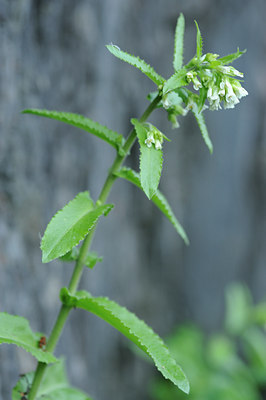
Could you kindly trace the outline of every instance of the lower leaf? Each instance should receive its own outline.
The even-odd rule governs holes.
[[[0,315],[0,343],[14,344],[20,347],[29,352],[39,361],[45,363],[49,363],[56,362],[57,360],[52,353],[47,352],[42,349],[39,345],[40,340],[43,335],[40,333],[34,333],[31,329],[28,321],[24,318],[19,316],[11,315],[7,313],[1,312]]]
[[[183,391],[189,393],[189,383],[183,371],[172,356],[160,337],[143,321],[139,319],[130,311],[105,297],[94,297],[89,293],[84,291],[78,292],[74,295],[70,294],[67,288],[62,288],[60,295],[62,302],[68,306],[81,308],[94,314],[103,319],[123,334],[147,354],[154,362],[157,368],[165,378],[170,380]]]

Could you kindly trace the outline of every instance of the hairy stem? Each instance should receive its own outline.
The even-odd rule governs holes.
[[[109,171],[98,200],[100,203],[105,203],[109,194],[113,184],[116,179],[115,173],[118,171],[128,154],[136,139],[136,133],[135,129],[132,129],[123,147],[123,155],[117,154],[117,155]],[[83,270],[85,259],[90,247],[92,239],[94,235],[95,227],[94,227],[85,238],[80,250],[79,256],[74,269],[68,288],[71,293],[75,294],[80,281]],[[46,351],[53,352],[60,337],[71,308],[64,305],[62,305],[56,321],[49,338],[47,342]],[[39,361],[35,374],[29,395],[28,396],[28,400],[34,400],[36,396],[38,389],[47,366],[48,365]],[[156,107],[161,98],[159,94],[148,107],[140,118],[140,122],[144,122]]]

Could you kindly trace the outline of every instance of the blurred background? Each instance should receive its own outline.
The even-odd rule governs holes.
[[[155,208],[138,189],[126,182],[116,181],[110,197],[116,208],[107,217],[101,220],[92,247],[105,259],[92,271],[85,270],[80,287],[96,295],[104,295],[126,306],[153,327],[163,337],[171,334],[176,326],[190,320],[208,334],[221,329],[224,317],[224,290],[231,281],[246,282],[257,302],[266,294],[265,245],[265,220],[266,84],[265,69],[266,37],[266,4],[264,0],[126,0],[0,0],[0,125],[0,310],[29,318],[32,329],[48,334],[59,310],[58,291],[68,283],[73,266],[59,263],[41,264],[40,239],[50,218],[79,192],[89,189],[93,198],[97,198],[115,153],[113,149],[92,135],[65,124],[19,113],[26,108],[42,108],[81,113],[125,135],[130,131],[130,118],[139,117],[147,105],[146,95],[155,88],[152,82],[138,71],[109,54],[104,45],[111,42],[144,59],[166,78],[172,74],[172,57],[175,25],[179,13],[183,12],[186,19],[185,46],[185,62],[194,55],[196,30],[193,19],[198,21],[203,37],[205,51],[223,55],[247,48],[248,52],[233,65],[245,74],[244,86],[250,94],[233,110],[205,113],[215,153],[210,155],[191,116],[180,119],[181,127],[173,131],[164,112],[157,110],[150,120],[173,141],[164,145],[164,167],[160,187],[189,236],[191,245],[186,247],[169,222]],[[156,373],[155,369],[131,351],[127,340],[104,322],[75,309],[71,314],[55,354],[66,356],[68,373],[73,384],[88,392],[95,400],[150,399],[149,381]],[[35,366],[34,358],[9,344],[0,347],[0,399],[8,399],[19,374],[32,370]],[[130,164],[138,169],[138,148],[134,147]]]

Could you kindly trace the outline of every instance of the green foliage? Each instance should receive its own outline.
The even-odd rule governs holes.
[[[136,119],[132,119],[131,122],[135,127],[140,147],[140,174],[141,186],[143,190],[149,199],[151,199],[155,193],[158,187],[162,170],[163,158],[162,149],[156,149],[154,146],[148,147],[145,141],[147,138],[147,130],[145,126]]]
[[[85,393],[70,386],[67,379],[63,360],[60,360],[59,362],[53,365],[46,369],[45,374],[38,391],[36,398],[36,400],[92,400]],[[33,372],[32,372],[25,375],[23,375],[14,388],[12,392],[12,400],[21,400],[21,393],[28,393],[28,390],[32,383],[34,374]]]
[[[80,193],[52,218],[41,241],[42,257],[44,264],[58,257],[63,261],[77,261],[68,289],[61,289],[61,301],[68,306],[82,308],[99,316],[127,337],[150,357],[164,377],[174,383],[183,393],[160,382],[156,384],[155,399],[182,399],[189,390],[188,380],[179,366],[180,360],[188,367],[194,387],[190,398],[196,400],[259,400],[254,382],[266,385],[265,371],[266,365],[266,342],[262,331],[253,323],[266,324],[266,304],[253,309],[241,287],[232,289],[227,298],[226,329],[234,338],[241,338],[247,359],[253,368],[249,371],[236,353],[233,340],[223,335],[213,337],[205,347],[203,336],[196,328],[187,327],[175,335],[170,345],[175,353],[177,362],[170,354],[168,349],[159,337],[143,322],[132,313],[107,298],[93,297],[88,292],[76,292],[81,276],[83,264],[92,269],[101,258],[89,250],[94,230],[101,215],[107,215],[113,206],[105,203],[116,177],[121,177],[140,187],[172,224],[187,245],[187,235],[173,213],[166,199],[158,190],[163,164],[162,143],[168,138],[154,126],[146,121],[153,110],[162,106],[166,111],[173,127],[178,127],[178,117],[186,115],[191,110],[195,116],[205,142],[211,153],[213,149],[202,112],[206,108],[217,110],[221,108],[221,103],[226,108],[232,108],[248,93],[241,85],[239,79],[243,74],[227,64],[237,59],[243,52],[238,51],[218,60],[218,54],[209,53],[202,55],[203,42],[197,22],[197,44],[196,55],[183,67],[183,44],[185,25],[184,17],[181,13],[176,24],[173,63],[175,72],[167,81],[142,59],[122,51],[116,45],[108,45],[107,49],[118,58],[136,67],[148,77],[158,86],[157,91],[149,96],[151,103],[140,118],[131,120],[134,127],[125,142],[123,136],[90,119],[76,114],[46,110],[28,109],[23,112],[53,119],[67,123],[89,132],[113,146],[118,153],[110,169],[98,200],[95,205],[88,192]],[[62,363],[58,363],[47,369],[38,368],[34,379],[33,373],[23,376],[13,390],[12,399],[17,400],[23,397],[40,400],[89,400],[87,395],[69,386]],[[13,343],[29,351],[42,363],[55,362],[55,358],[43,348],[39,348],[41,335],[33,333],[25,319],[0,313],[0,342]],[[137,136],[140,147],[140,174],[122,166]],[[48,348],[54,348],[61,334],[66,318],[66,307],[62,307],[48,343]],[[199,95],[187,88],[190,83]],[[42,383],[41,378],[43,370],[45,374]],[[83,245],[77,247],[84,238]],[[207,99],[210,106],[204,105]]]
[[[205,143],[209,150],[212,155],[213,152],[213,146],[210,138],[208,132],[204,117],[202,113],[200,113],[194,108],[192,111],[194,115],[199,127],[203,138]]]
[[[186,244],[189,244],[189,240],[183,228],[179,222],[176,218],[167,200],[161,192],[157,189],[155,193],[152,197],[151,200],[160,210],[168,219],[173,225],[177,232],[182,238]],[[133,170],[125,167],[115,174],[119,177],[125,179],[142,189],[139,174]]]
[[[88,252],[84,263],[88,268],[92,269],[98,262],[102,262],[103,258],[104,257],[99,257],[96,252]],[[79,249],[75,247],[63,256],[60,257],[60,260],[66,262],[70,262],[77,261],[79,257]]]
[[[168,79],[165,83],[163,87],[163,94],[165,94],[180,87],[188,85],[188,83],[186,77],[187,69],[188,68],[184,67],[183,68],[179,70]]]
[[[88,192],[81,192],[61,210],[54,216],[48,225],[41,242],[41,247],[43,255],[41,260],[45,263],[64,255],[79,243],[95,225],[100,216],[104,214],[105,215],[111,210],[113,206],[109,204],[103,205],[94,205],[94,204]]]
[[[127,53],[119,49],[119,47],[111,44],[106,46],[109,51],[115,56],[121,60],[128,63],[133,66],[137,68],[149,78],[157,85],[159,86],[163,84],[164,82],[164,78],[157,73],[152,67],[143,60],[138,57],[135,56]]]
[[[237,52],[236,52],[220,58],[217,60],[223,65],[229,64],[231,63],[240,57],[240,56],[246,52],[246,50],[242,51],[238,50],[240,49],[238,47]]]
[[[0,343],[14,344],[17,346],[22,348],[33,355],[38,361],[45,363],[50,363],[58,361],[51,353],[44,351],[38,346],[40,338],[43,336],[41,333],[34,333],[31,329],[28,321],[24,318],[19,316],[11,315],[7,313],[1,312],[0,315]]]
[[[197,50],[196,48],[197,57],[198,61],[201,57],[202,55],[203,46],[203,42],[200,30],[198,25],[196,21],[195,20],[195,24],[197,29],[197,35],[196,40]]]
[[[252,300],[251,295],[248,288],[240,284],[235,284],[228,287],[226,294],[226,304],[225,327],[227,332],[231,335],[239,335],[244,332],[244,331],[250,323],[252,319]]]
[[[103,319],[123,334],[147,354],[154,362],[157,368],[165,378],[170,380],[184,392],[188,394],[189,388],[188,381],[182,370],[171,356],[167,348],[161,339],[144,322],[140,320],[132,313],[123,307],[105,297],[92,297],[89,293],[84,291],[78,292],[74,295],[71,295],[67,289],[63,288],[61,291],[61,301],[68,306],[81,308],[94,314]]]
[[[175,71],[177,71],[182,67],[183,61],[183,43],[184,39],[185,21],[183,14],[181,13],[177,21],[177,23],[175,33],[174,57],[173,64]]]
[[[82,129],[96,136],[105,141],[117,149],[121,154],[124,141],[123,136],[112,130],[90,119],[78,114],[63,112],[35,109],[26,109],[21,113],[27,114],[31,114],[57,120]]]
[[[232,284],[226,292],[226,331],[206,337],[198,327],[190,325],[181,325],[167,341],[170,350],[174,357],[184,366],[191,384],[191,392],[188,399],[195,400],[262,400],[262,394],[266,388],[266,332],[256,325],[253,316],[258,306],[253,305],[250,293],[245,286],[238,284]],[[185,400],[186,398],[183,394],[164,381],[157,379],[151,385],[152,399],[157,400]]]

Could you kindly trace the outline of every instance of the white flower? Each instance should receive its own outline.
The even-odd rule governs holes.
[[[218,98],[212,101],[210,101],[210,110],[217,110],[221,109],[220,100],[219,96]]]
[[[150,132],[148,135],[146,141],[145,139],[145,144],[148,145],[146,146],[150,148],[152,145],[152,143],[155,143],[154,137],[152,133]]]
[[[210,106],[210,110],[217,110],[221,108],[220,103],[220,99],[217,86],[214,85],[214,84],[211,86],[209,86],[207,94],[207,98],[209,102]]]
[[[194,76],[194,74],[190,71],[186,73],[186,76],[189,83],[193,78]]]
[[[202,87],[202,85],[198,78],[196,76],[193,80],[193,87],[196,91],[197,90]]]
[[[226,102],[231,103],[235,103],[236,105],[239,101],[235,93],[234,92],[233,88],[231,84],[227,79],[225,82],[225,89],[226,93],[225,98],[226,98]]]
[[[243,77],[243,73],[242,73],[233,67],[231,66],[218,66],[217,69],[218,70],[223,73],[229,75]]]
[[[155,142],[155,146],[156,150],[162,149],[162,142],[158,139],[156,139]]]
[[[220,97],[223,97],[225,94],[225,82],[223,79],[220,83],[220,89],[218,93]]]
[[[232,86],[234,91],[234,92],[239,100],[240,99],[243,97],[247,96],[248,94],[247,90],[243,88],[239,82],[237,81],[236,80]]]
[[[197,111],[197,105],[195,101],[193,101],[191,97],[189,97],[187,105],[185,109],[186,113],[186,114],[191,110]]]

